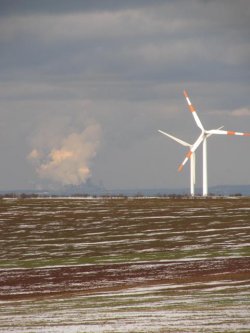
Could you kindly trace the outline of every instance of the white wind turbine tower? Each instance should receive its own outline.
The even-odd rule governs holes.
[[[191,196],[194,196],[195,194],[194,185],[195,187],[195,153],[193,153],[190,159],[190,192]],[[174,136],[167,133],[161,130],[159,130],[157,131],[164,135],[172,139],[182,145],[188,147],[192,148],[192,145],[178,138],[174,137]]]
[[[184,95],[187,101],[190,110],[198,127],[201,129],[201,133],[197,140],[195,142],[191,147],[183,162],[180,165],[178,170],[181,171],[183,167],[195,152],[201,143],[203,143],[203,196],[207,196],[208,192],[207,173],[207,138],[212,135],[214,134],[223,135],[233,135],[246,136],[250,136],[250,133],[246,133],[231,131],[221,130],[222,127],[218,129],[206,130],[205,129],[202,124],[197,114],[195,109],[190,100],[186,91],[184,91]]]

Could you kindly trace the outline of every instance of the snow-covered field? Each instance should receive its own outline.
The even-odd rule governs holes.
[[[184,199],[152,198],[90,199],[48,199],[0,200],[0,332],[70,332],[74,333],[93,332],[250,332],[250,198]],[[73,275],[68,271],[64,267],[72,268]],[[89,267],[97,272],[89,271],[83,267]],[[61,275],[57,278],[57,268]],[[104,273],[100,274],[98,270],[102,269]]]

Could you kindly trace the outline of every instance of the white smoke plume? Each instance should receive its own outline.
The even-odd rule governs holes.
[[[34,162],[36,166],[36,173],[42,178],[58,182],[64,185],[72,184],[73,185],[78,185],[85,182],[91,175],[90,165],[97,152],[99,146],[100,130],[100,126],[96,124],[89,126],[83,131],[79,133],[72,133],[61,140],[60,144],[52,148],[46,153],[44,152],[42,148],[34,148],[27,157]]]

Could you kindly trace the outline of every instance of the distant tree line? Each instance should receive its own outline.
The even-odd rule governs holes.
[[[23,199],[36,198],[56,198],[63,197],[67,198],[71,197],[88,198],[88,197],[95,198],[123,198],[125,199],[130,197],[137,198],[145,198],[150,197],[141,193],[133,194],[135,195],[115,194],[111,194],[95,195],[83,193],[76,193],[71,195],[65,194],[50,194],[28,193],[20,193],[10,192],[12,193],[0,194],[0,199],[9,198]],[[197,195],[193,197],[187,194],[164,194],[160,193],[153,196],[151,197],[167,198],[177,199],[182,198],[190,198],[194,199],[203,198],[203,196],[201,195]],[[211,193],[207,196],[210,197],[224,197],[224,195]],[[240,193],[234,193],[236,194],[231,194],[226,196],[233,197],[239,197],[243,195]]]

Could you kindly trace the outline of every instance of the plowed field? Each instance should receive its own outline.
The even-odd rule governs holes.
[[[173,198],[65,199],[9,199],[0,201],[0,332],[30,332],[174,332],[250,332],[250,198],[212,198],[202,199]]]

